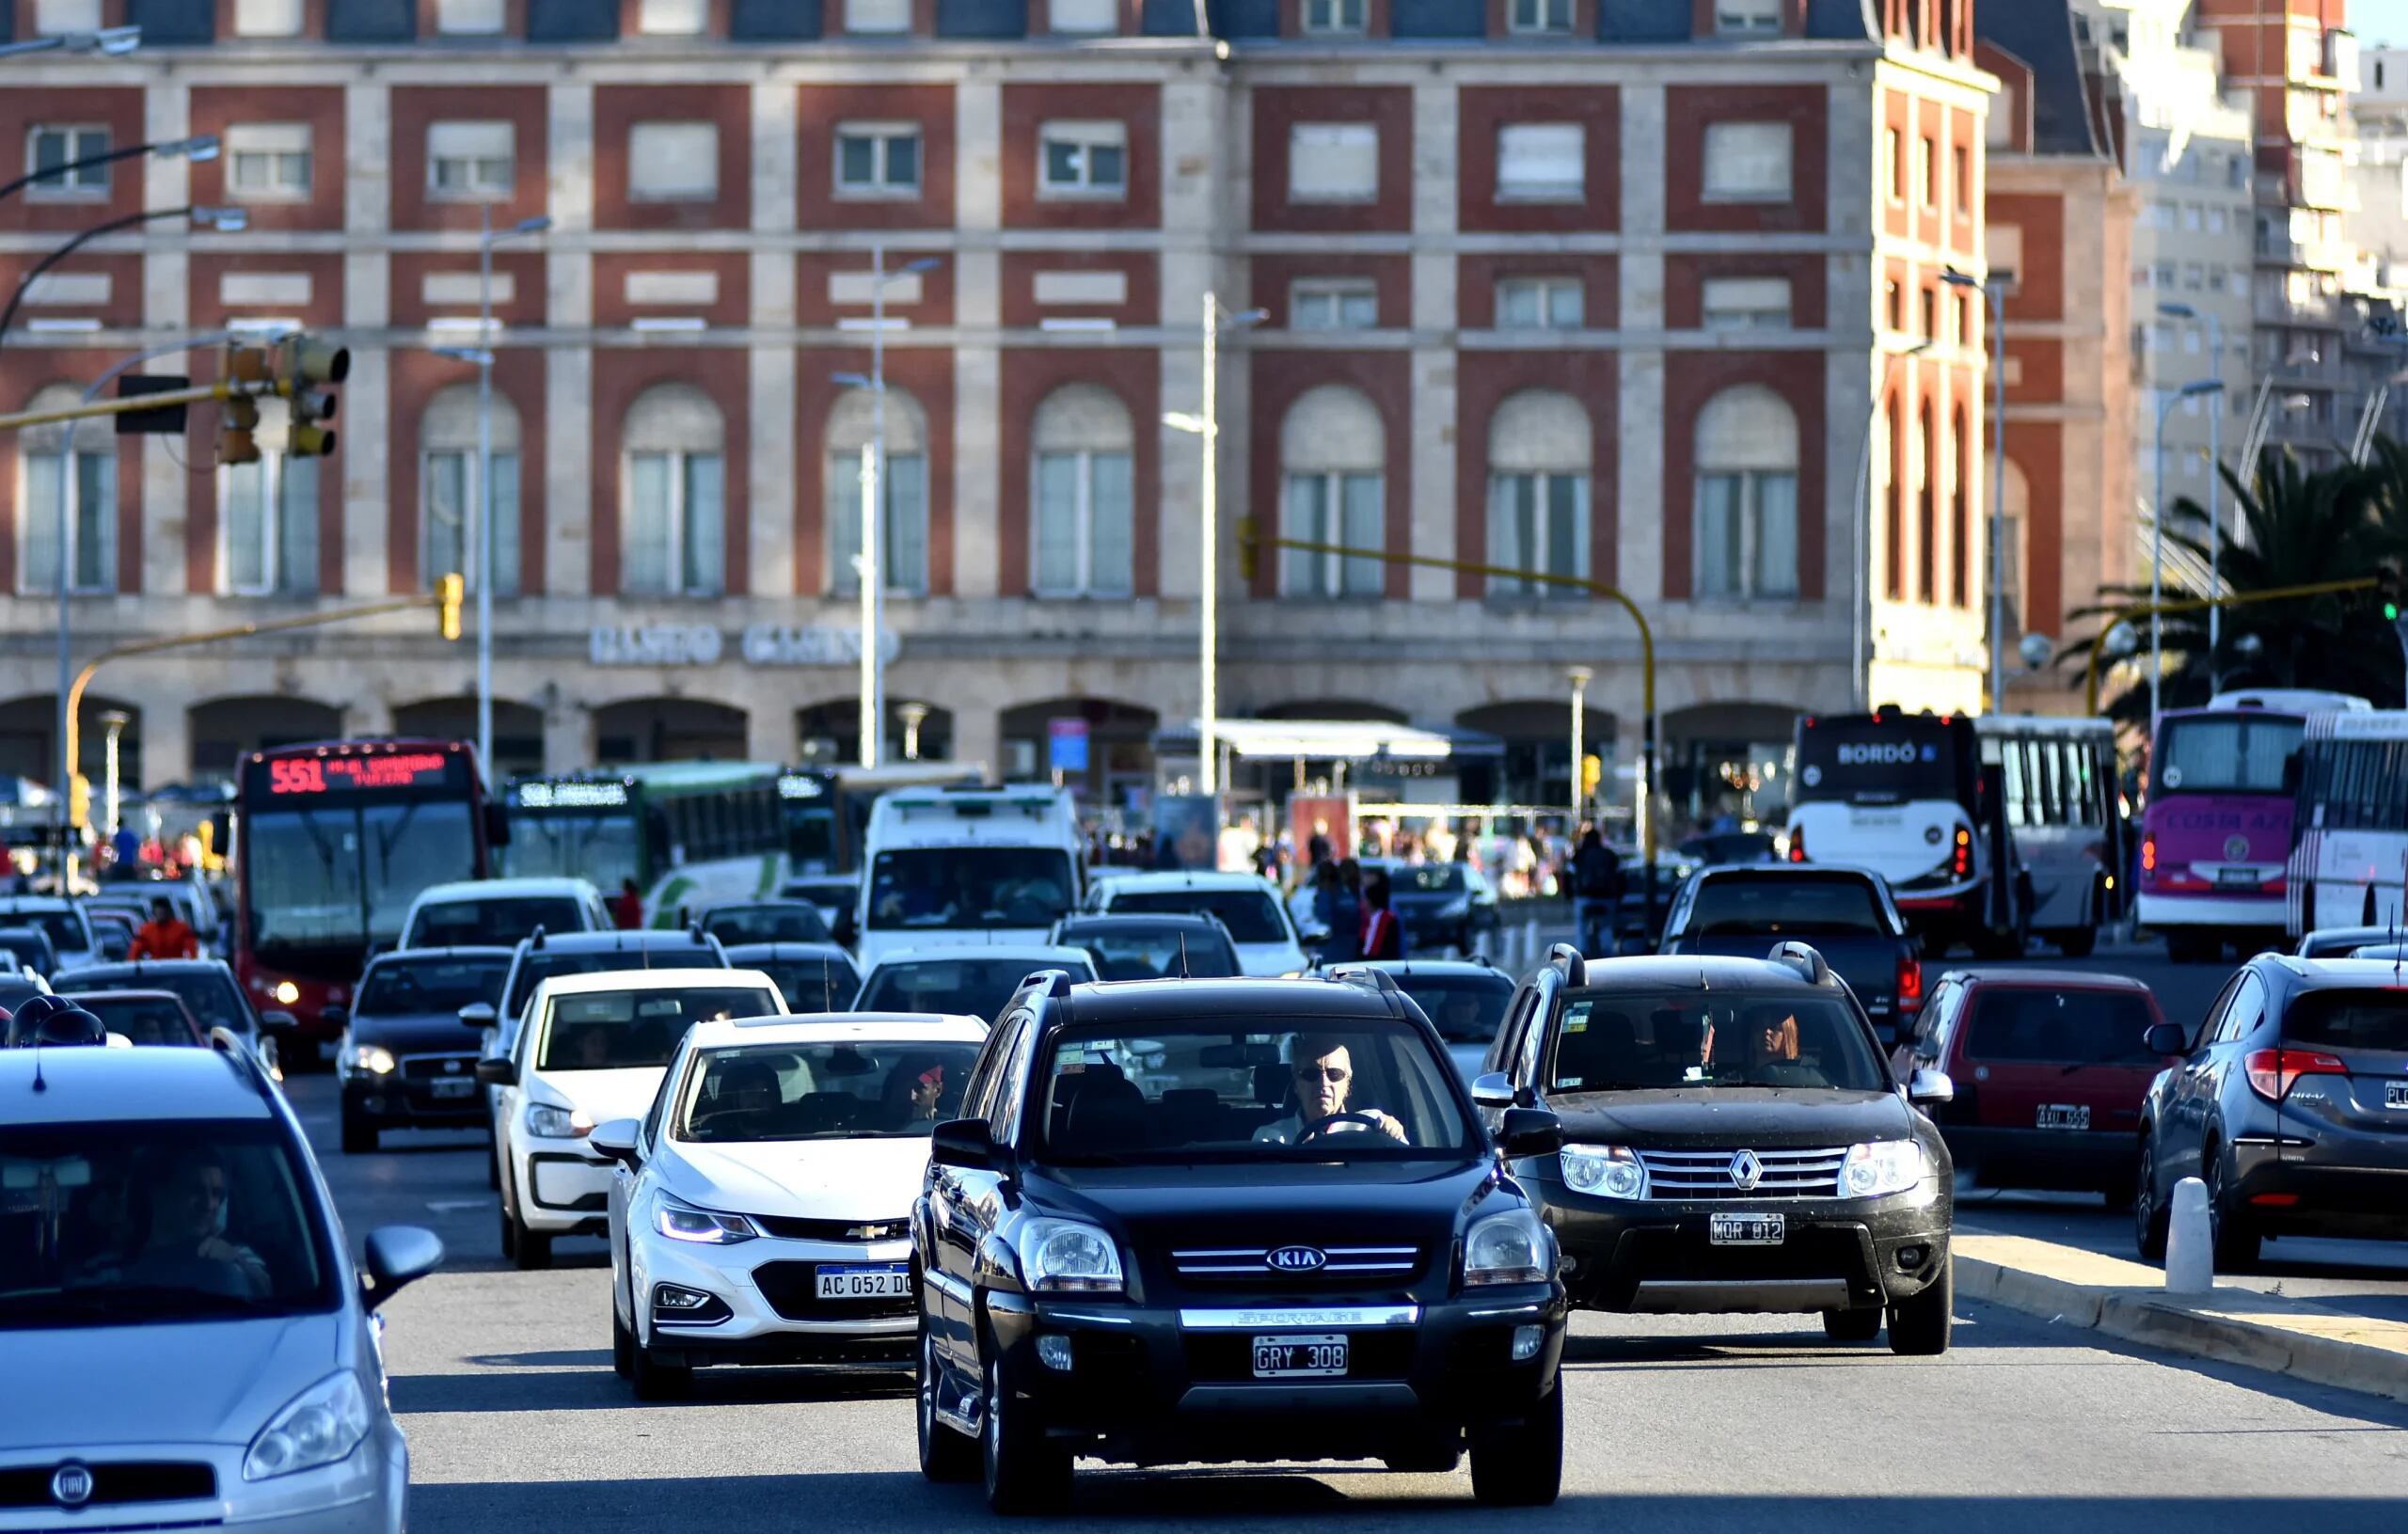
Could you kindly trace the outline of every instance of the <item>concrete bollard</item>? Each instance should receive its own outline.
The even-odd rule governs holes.
[[[2205,1183],[2197,1178],[2185,1178],[2177,1182],[2172,1194],[2165,1269],[2165,1289],[2174,1293],[2208,1293],[2213,1287],[2213,1244]]]

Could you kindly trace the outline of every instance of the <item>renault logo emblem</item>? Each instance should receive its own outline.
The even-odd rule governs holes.
[[[58,1466],[50,1479],[50,1491],[55,1502],[62,1508],[78,1508],[89,1501],[94,1490],[94,1479],[91,1472],[85,1464],[70,1463]]]
[[[1760,1160],[1752,1150],[1742,1149],[1735,1154],[1728,1167],[1729,1176],[1734,1186],[1742,1193],[1753,1190],[1760,1180],[1763,1169]]]
[[[1291,1245],[1269,1251],[1264,1258],[1266,1266],[1276,1271],[1298,1273],[1314,1272],[1323,1268],[1328,1260],[1325,1253],[1314,1246]]]

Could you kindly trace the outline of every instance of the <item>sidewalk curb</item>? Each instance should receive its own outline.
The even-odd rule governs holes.
[[[1957,1294],[2134,1342],[2408,1403],[2408,1358],[2396,1352],[2199,1309],[2157,1290],[2085,1286],[1995,1262],[1957,1255],[1954,1258]]]

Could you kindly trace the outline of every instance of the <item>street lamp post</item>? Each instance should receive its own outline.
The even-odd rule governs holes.
[[[2005,377],[2003,301],[1999,287],[1951,268],[1942,277],[1947,285],[1982,292],[1988,324],[1992,387],[1991,435],[1992,481],[1989,511],[1988,606],[1988,638],[1989,709],[1994,712],[2004,710],[2004,638],[2006,613],[2004,578],[2005,548],[2004,510]]]
[[[2173,391],[2161,390],[2154,442],[2154,489],[2152,508],[2152,544],[2149,689],[2152,739],[2162,712],[2162,614],[2155,609],[2162,606],[2164,514],[2164,429],[2174,405],[2184,400],[2222,395],[2226,386],[2219,378],[2191,382]]]
[[[936,269],[943,258],[924,256],[890,272],[885,268],[883,242],[872,245],[872,367],[869,374],[837,373],[833,380],[848,387],[866,388],[872,396],[872,442],[863,450],[860,478],[860,549],[858,563],[861,605],[859,764],[865,768],[878,767],[882,746],[883,699],[883,657],[879,644],[883,582],[880,556],[885,445],[884,376],[885,293],[889,282]]]
[[[120,710],[107,710],[100,716],[105,731],[105,804],[104,822],[113,835],[121,823],[120,765],[120,742],[122,732],[132,720],[132,715]]]
[[[1855,477],[1851,531],[1854,561],[1852,582],[1852,695],[1854,707],[1861,712],[1869,706],[1869,610],[1870,607],[1869,529],[1874,513],[1870,503],[1870,457],[1874,435],[1895,369],[1901,360],[1926,353],[1937,343],[1929,338],[1907,349],[1887,354],[1880,385],[1870,402]]]
[[[1201,413],[1165,412],[1163,423],[1199,436],[1202,451],[1199,521],[1199,789],[1206,797],[1217,794],[1219,786],[1217,708],[1217,374],[1219,338],[1222,331],[1248,328],[1268,319],[1268,310],[1258,308],[1233,314],[1223,309],[1214,291],[1203,295]]]
[[[1569,669],[1567,673],[1572,686],[1570,743],[1571,747],[1571,799],[1572,813],[1568,834],[1577,837],[1586,809],[1586,788],[1584,775],[1585,691],[1593,675],[1592,668],[1576,666]]]
[[[2210,467],[2208,492],[2208,515],[2210,530],[2210,597],[2219,593],[2221,586],[2221,423],[2224,409],[2221,401],[2210,414]],[[2208,330],[2210,357],[2210,378],[2221,382],[2223,377],[2222,327],[2217,314],[2182,303],[2161,303],[2158,312],[2164,317],[2203,322]],[[2209,609],[2210,649],[2211,672],[2221,645],[2221,608]]]

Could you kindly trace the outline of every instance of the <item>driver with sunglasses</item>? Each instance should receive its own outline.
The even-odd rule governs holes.
[[[1304,1144],[1324,1133],[1377,1131],[1400,1143],[1410,1144],[1402,1125],[1393,1116],[1374,1109],[1350,1107],[1354,1076],[1348,1045],[1333,1037],[1298,1036],[1290,1048],[1291,1095],[1296,1112],[1260,1127],[1252,1137],[1257,1142],[1286,1145]]]

